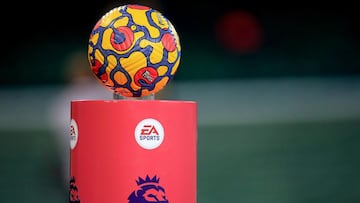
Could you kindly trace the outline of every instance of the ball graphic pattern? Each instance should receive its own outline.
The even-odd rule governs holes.
[[[88,58],[90,65],[92,71],[98,80],[110,91],[126,97],[138,97],[147,96],[156,93],[165,87],[174,76],[179,66],[181,55],[181,48],[178,35],[174,27],[169,20],[156,10],[146,6],[133,4],[129,4],[112,9],[101,18],[95,25],[90,35],[88,47]]]

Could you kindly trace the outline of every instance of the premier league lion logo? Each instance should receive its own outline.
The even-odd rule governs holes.
[[[70,192],[69,197],[69,203],[80,203],[80,199],[78,193],[78,189],[76,185],[75,178],[76,177],[72,177],[70,180],[70,189],[69,194]]]
[[[151,178],[147,175],[145,179],[144,179],[140,177],[139,178],[136,182],[139,187],[138,189],[133,191],[128,197],[129,203],[169,203],[169,202],[166,197],[165,193],[165,189],[161,186],[159,184],[159,179],[161,178],[157,178],[156,175],[152,178]]]

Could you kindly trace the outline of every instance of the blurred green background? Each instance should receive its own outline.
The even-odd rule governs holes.
[[[63,124],[67,125],[68,102],[72,99],[112,98],[92,77],[86,59],[88,38],[92,28],[98,19],[111,8],[128,3],[141,3],[160,10],[174,25],[180,37],[182,48],[182,56],[180,66],[174,80],[158,95],[158,99],[177,99],[198,101],[198,203],[222,202],[275,203],[360,202],[360,112],[360,70],[359,21],[356,6],[339,2],[335,4],[308,5],[299,1],[289,5],[258,2],[237,2],[224,0],[215,4],[204,1],[188,4],[178,1],[80,1],[76,3],[68,1],[39,3],[35,1],[21,3],[10,2],[7,7],[13,14],[3,16],[3,24],[0,90],[0,202],[25,203],[35,202],[54,203],[68,202],[68,187],[63,182],[63,156],[67,149],[59,135],[63,134]],[[76,76],[84,75],[95,83],[73,83]]]

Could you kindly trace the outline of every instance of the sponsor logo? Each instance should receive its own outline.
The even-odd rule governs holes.
[[[152,118],[148,118],[139,122],[136,127],[134,132],[136,141],[142,148],[151,150],[156,148],[160,146],[164,139],[164,129],[160,122],[157,120]]]
[[[78,135],[79,137],[78,131],[78,127],[76,121],[73,119],[71,119],[70,124],[70,148],[73,149],[75,148],[78,141]]]

